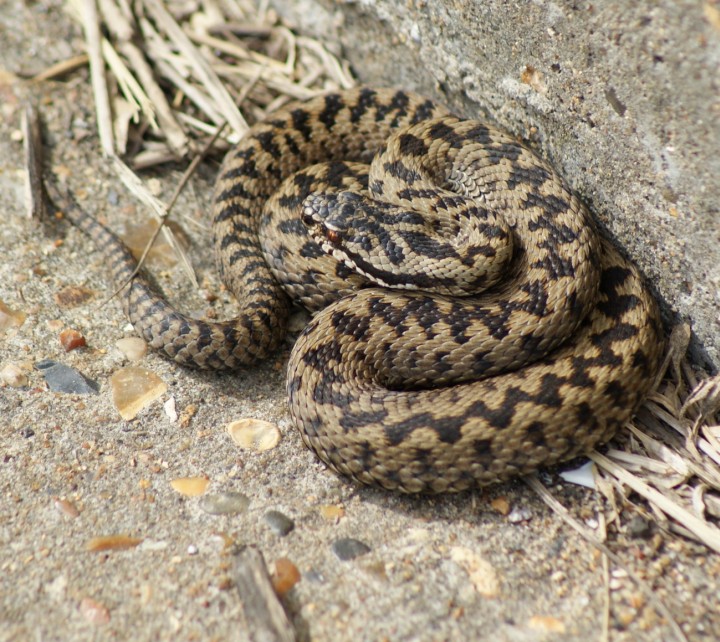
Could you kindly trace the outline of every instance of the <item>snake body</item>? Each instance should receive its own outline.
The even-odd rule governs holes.
[[[426,99],[403,91],[360,89],[331,94],[290,106],[251,129],[223,163],[214,194],[214,232],[218,269],[243,310],[236,320],[213,324],[184,316],[159,297],[142,277],[135,277],[127,288],[126,311],[132,323],[153,347],[186,366],[217,369],[251,365],[275,351],[283,337],[291,299],[317,312],[292,349],[286,377],[290,411],[305,443],[332,468],[360,482],[412,493],[452,492],[497,482],[576,456],[608,440],[634,413],[652,383],[664,347],[658,309],[635,267],[598,235],[589,212],[550,166],[512,138],[484,123],[456,118]],[[66,214],[109,253],[116,278],[121,281],[134,271],[135,261],[111,233],[75,207]]]

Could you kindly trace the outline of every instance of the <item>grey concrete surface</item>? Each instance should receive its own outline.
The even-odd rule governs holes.
[[[251,371],[222,375],[191,373],[150,354],[141,363],[168,383],[168,392],[135,420],[123,421],[112,404],[108,379],[125,362],[114,342],[131,334],[117,301],[105,302],[110,289],[102,257],[79,232],[65,225],[43,227],[24,219],[20,119],[22,100],[32,98],[43,108],[51,167],[65,176],[86,207],[118,230],[144,213],[101,160],[86,70],[77,71],[63,81],[30,85],[0,76],[0,301],[27,314],[25,324],[0,336],[0,363],[33,364],[48,357],[74,367],[101,384],[99,396],[62,395],[49,392],[38,370],[30,370],[27,388],[0,387],[0,640],[247,640],[240,612],[242,598],[232,587],[229,543],[258,545],[271,566],[281,556],[293,560],[303,577],[283,600],[301,639],[321,642],[477,640],[481,641],[598,640],[608,607],[612,641],[672,640],[670,629],[624,572],[612,566],[608,593],[600,556],[520,483],[454,497],[411,499],[356,487],[328,472],[306,449],[289,425],[283,385],[287,348],[268,363]],[[701,547],[656,531],[638,536],[626,524],[638,511],[630,504],[610,530],[612,547],[667,605],[691,641],[712,640],[720,625],[717,602],[720,561]],[[56,1],[0,0],[0,70],[30,75],[83,50],[81,34]],[[204,289],[219,296],[212,309],[220,316],[232,314],[232,304],[218,284],[210,257],[211,236],[205,214],[216,166],[210,163],[199,172],[176,213],[192,242],[190,250]],[[200,475],[210,478],[209,492],[238,491],[250,498],[249,509],[236,515],[216,516],[203,512],[199,499],[180,496],[169,485],[174,478]],[[238,450],[223,431],[225,423],[247,415],[278,423],[283,437],[277,448],[261,453]],[[598,515],[595,495],[548,475],[543,479],[575,516],[591,525]],[[189,311],[206,311],[208,306],[175,267],[155,273],[170,298]],[[516,98],[494,115],[508,125],[521,112],[544,124],[543,110],[524,111],[533,94],[519,83]],[[86,550],[91,537],[124,534],[144,540],[134,549],[100,552]],[[372,549],[367,555],[344,563],[332,553],[332,542],[343,537],[356,537]],[[65,354],[58,340],[59,327],[75,327],[87,337],[88,348]],[[286,538],[275,535],[262,518],[268,510],[280,510],[296,522]],[[60,305],[54,295],[66,286],[82,286],[92,292],[92,299],[73,307]],[[589,178],[606,166],[589,162],[581,189],[599,205],[605,190]],[[670,228],[654,221],[638,221],[637,247]],[[156,174],[164,198],[172,192],[182,169],[170,167]],[[678,210],[688,217],[682,172],[674,185]],[[161,404],[171,398],[188,423],[170,421]],[[497,511],[497,499],[504,499],[519,521]],[[567,123],[566,145],[573,147],[577,124]],[[602,89],[585,97],[601,112]],[[388,33],[374,41],[379,52],[391,42]],[[410,82],[398,62],[396,84]],[[359,7],[349,6],[348,30]],[[342,515],[328,520],[327,504]],[[617,95],[631,107],[621,83]],[[557,149],[542,136],[542,149]],[[621,185],[625,174],[612,169]],[[459,80],[450,94],[460,96]],[[495,103],[505,104],[498,88]],[[617,120],[618,133],[629,125]]]
[[[528,142],[549,159],[591,207],[605,228],[637,262],[665,303],[667,319],[690,319],[697,337],[693,344],[696,358],[720,366],[720,58],[720,8],[717,3],[692,0],[545,1],[457,0],[376,0],[334,2],[330,0],[272,0],[281,14],[308,32],[340,43],[363,82],[416,89],[431,95],[468,117],[488,117]]]

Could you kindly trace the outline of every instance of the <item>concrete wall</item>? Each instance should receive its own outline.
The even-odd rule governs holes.
[[[694,0],[505,1],[501,0],[373,0],[334,2],[327,0],[271,0],[279,13],[301,30],[342,45],[363,83],[405,87],[429,94],[466,116],[489,118],[524,139],[548,158],[592,208],[599,220],[637,262],[665,304],[667,317],[691,319],[695,333],[694,355],[720,365],[720,6],[717,2]]]

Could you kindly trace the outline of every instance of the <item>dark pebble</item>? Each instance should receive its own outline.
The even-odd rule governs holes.
[[[270,510],[264,515],[264,519],[274,533],[282,537],[286,535],[294,529],[295,525],[292,519],[280,512],[275,510]]]
[[[35,434],[34,430],[30,428],[25,428],[21,431],[21,435],[25,438],[30,438],[34,436]]]
[[[59,392],[69,394],[98,394],[100,386],[97,382],[87,378],[74,368],[65,365],[51,360],[43,360],[34,365],[42,374],[50,390],[54,392]]]
[[[371,551],[370,547],[364,543],[353,538],[341,538],[332,543],[332,549],[335,555],[342,561],[348,561],[360,556],[364,555]]]

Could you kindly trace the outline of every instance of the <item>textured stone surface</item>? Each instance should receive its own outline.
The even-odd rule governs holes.
[[[272,0],[279,13],[301,29],[341,43],[364,83],[407,87],[428,93],[467,117],[488,117],[526,141],[548,158],[592,208],[603,226],[638,263],[663,300],[668,318],[691,319],[696,334],[695,355],[720,365],[720,160],[720,6],[716,3],[685,0],[594,2],[534,2],[510,3],[499,0],[433,0],[338,2],[327,0]]]

